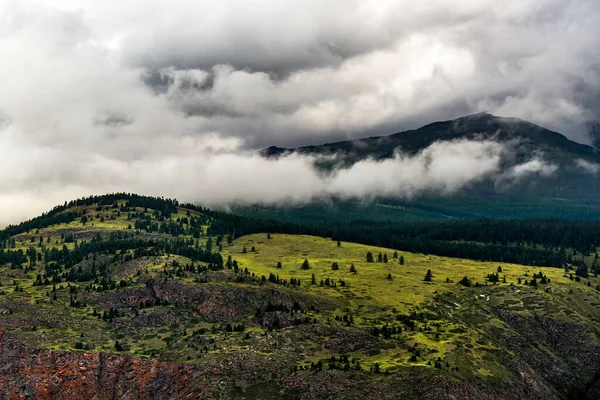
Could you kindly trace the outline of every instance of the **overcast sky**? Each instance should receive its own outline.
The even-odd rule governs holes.
[[[589,143],[588,127],[600,118],[600,3],[596,0],[405,0],[205,0],[53,0],[26,1],[0,0],[0,206],[11,215],[0,215],[0,223],[15,222],[73,197],[113,190],[140,191],[198,201],[244,197],[245,191],[227,196],[239,182],[227,180],[244,168],[248,169],[239,175],[255,184],[275,169],[246,151],[274,145],[291,147],[395,132],[482,111],[525,119],[564,133],[573,140]],[[286,160],[290,172],[271,187],[258,186],[260,191],[281,191],[281,186],[308,164],[307,159]],[[324,184],[312,175],[304,182],[310,186]]]

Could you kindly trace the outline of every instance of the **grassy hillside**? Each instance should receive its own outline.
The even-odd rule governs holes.
[[[280,232],[289,233],[306,233],[377,246],[401,248],[410,251],[483,261],[506,262],[534,266],[539,265],[562,268],[566,265],[576,268],[580,267],[595,271],[600,271],[599,259],[596,255],[600,249],[599,222],[593,218],[576,220],[553,218],[521,218],[505,219],[501,211],[490,204],[490,213],[497,212],[497,218],[475,218],[448,200],[446,209],[424,204],[419,208],[420,216],[412,215],[415,205],[395,202],[364,204],[348,201],[292,207],[242,207],[233,211],[247,217],[278,220],[282,223],[289,223],[305,228]],[[445,215],[444,219],[435,220],[432,214]],[[515,207],[522,210],[526,205],[521,203]],[[464,201],[463,207],[473,202]],[[590,215],[599,216],[590,209]],[[545,203],[541,203],[536,207],[543,207]],[[456,203],[460,203],[459,199],[454,199]]]
[[[375,326],[402,326],[398,318],[415,314],[425,315],[415,328],[405,332],[401,340],[410,347],[415,345],[422,349],[421,356],[416,362],[410,360],[411,352],[402,353],[396,348],[363,359],[372,365],[377,361],[382,368],[394,370],[397,366],[435,363],[437,357],[450,358],[457,362],[467,362],[462,349],[469,348],[475,356],[503,348],[502,344],[491,342],[477,322],[483,321],[500,329],[510,329],[493,314],[492,308],[507,307],[529,317],[533,316],[537,307],[545,313],[544,303],[552,303],[552,309],[577,307],[583,321],[590,311],[600,304],[600,293],[595,289],[600,280],[592,278],[576,284],[562,270],[554,268],[536,268],[510,264],[487,263],[468,260],[399,252],[397,258],[393,258],[394,250],[351,243],[337,243],[329,239],[298,235],[274,235],[254,234],[239,239],[223,253],[237,260],[240,268],[247,268],[258,276],[276,275],[279,280],[301,279],[302,289],[313,295],[341,301],[333,313],[338,316],[352,315],[356,326],[366,331]],[[498,367],[476,356],[477,362],[469,368],[469,373],[487,371]],[[551,282],[534,288],[524,285],[540,272]],[[466,320],[454,317],[465,309],[480,316],[469,315]],[[499,273],[500,283],[488,282],[488,274]],[[465,277],[471,280],[472,289],[457,283]],[[379,252],[388,257],[388,263],[376,262]],[[367,251],[375,256],[375,262],[366,262]],[[326,279],[337,284],[335,288],[320,283]],[[431,282],[423,281],[429,269],[433,275]],[[302,269],[304,259],[309,261],[310,269]],[[339,270],[332,270],[332,263],[337,263]],[[349,272],[352,264],[357,273]],[[400,257],[404,260],[404,265],[400,265]],[[311,283],[314,274],[316,284]],[[279,261],[282,268],[276,268]]]
[[[600,370],[599,278],[580,278],[562,269],[476,261],[419,254],[304,235],[260,233],[237,237],[232,231],[248,230],[248,221],[167,200],[126,196],[121,199],[108,196],[66,204],[38,219],[0,232],[0,362],[11,367],[0,370],[0,383],[19,395],[50,393],[57,397],[78,397],[86,390],[78,374],[89,373],[93,382],[123,374],[110,369],[127,364],[127,379],[105,395],[120,397],[139,386],[159,397],[185,397],[166,382],[152,389],[147,371],[154,368],[171,382],[193,379],[186,387],[199,396],[211,398],[363,398],[366,392],[373,398],[544,398],[564,398],[574,393],[595,393],[595,376]],[[54,385],[65,364],[74,363],[69,385]],[[106,352],[120,357],[105,365]],[[152,368],[143,359],[162,360]],[[33,355],[44,348],[42,361]],[[375,260],[367,263],[368,251]],[[430,269],[431,281],[424,280]]]

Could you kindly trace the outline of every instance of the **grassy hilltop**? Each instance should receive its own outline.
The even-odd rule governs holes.
[[[129,195],[108,195],[71,202],[29,222],[0,231],[0,362],[7,366],[0,371],[0,385],[16,395],[78,397],[90,390],[116,397],[299,398],[383,398],[561,398],[596,395],[600,356],[600,278],[577,276],[573,270],[443,257],[285,232],[297,229],[280,223],[249,220],[173,201]]]

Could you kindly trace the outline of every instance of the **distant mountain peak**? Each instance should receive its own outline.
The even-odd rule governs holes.
[[[480,112],[478,113],[470,114],[465,116],[454,119],[454,121],[469,120],[488,120],[502,118],[487,112]]]
[[[276,157],[285,153],[296,152],[300,154],[338,154],[347,155],[343,159],[343,164],[350,164],[365,158],[372,158],[381,159],[393,157],[396,148],[401,148],[404,153],[414,154],[426,148],[436,141],[443,141],[459,139],[491,139],[499,141],[517,140],[523,143],[522,153],[529,154],[536,152],[549,153],[554,160],[561,159],[572,161],[579,158],[590,159],[596,162],[600,161],[600,157],[593,147],[571,141],[563,135],[522,119],[507,117],[501,117],[485,112],[481,112],[451,120],[434,122],[417,129],[401,132],[387,136],[371,137],[361,139],[289,149],[272,146],[263,150],[261,154],[265,157]]]

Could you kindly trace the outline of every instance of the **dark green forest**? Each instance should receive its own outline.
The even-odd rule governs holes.
[[[377,219],[371,220],[357,213],[348,213],[345,218],[327,219],[307,218],[303,224],[300,218],[290,218],[290,212],[279,212],[274,208],[267,212],[261,211],[256,218],[248,208],[243,212],[247,215],[238,215],[190,204],[181,204],[176,200],[121,193],[93,196],[72,201],[57,207],[41,216],[17,225],[9,226],[0,232],[0,263],[22,264],[32,257],[21,250],[12,251],[10,237],[59,223],[86,218],[75,211],[71,207],[95,205],[116,208],[131,220],[132,236],[97,238],[89,242],[80,243],[75,251],[60,255],[43,255],[49,260],[59,257],[63,263],[72,265],[101,246],[118,250],[152,247],[158,251],[184,255],[219,266],[224,263],[216,250],[194,248],[194,241],[185,242],[177,236],[185,235],[214,237],[217,245],[223,240],[230,241],[243,235],[262,232],[316,235],[333,239],[420,253],[479,260],[559,267],[572,266],[587,266],[594,272],[599,270],[596,253],[600,240],[600,221],[552,219],[449,219],[438,221],[410,219],[406,221]],[[162,242],[145,243],[143,238],[135,238],[134,232],[162,232],[173,238]],[[189,216],[173,222],[167,219],[181,207],[198,212],[200,216]],[[152,219],[148,213],[131,211],[137,208],[152,209]],[[202,227],[209,222],[210,226],[204,231]],[[592,259],[586,262],[582,255]],[[118,200],[126,203],[119,205]]]

